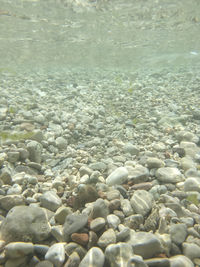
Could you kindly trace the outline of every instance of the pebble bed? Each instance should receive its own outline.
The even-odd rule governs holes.
[[[116,71],[71,71],[48,73],[34,73],[25,75],[6,73],[0,74],[0,213],[0,266],[13,267],[52,267],[77,267],[134,267],[185,267],[200,266],[200,117],[199,94],[200,74],[198,69],[180,69],[175,72],[165,69],[157,71],[123,73]]]

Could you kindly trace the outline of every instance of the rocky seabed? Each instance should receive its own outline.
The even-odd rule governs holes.
[[[13,267],[62,267],[91,267],[187,267],[200,266],[200,143],[199,74],[198,70],[180,69],[172,73],[168,69],[158,71],[121,73],[116,71],[103,72],[67,71],[46,74],[42,73],[22,74],[0,73],[0,197],[0,266]]]

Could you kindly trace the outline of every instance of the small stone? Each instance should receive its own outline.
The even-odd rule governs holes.
[[[34,266],[37,267],[54,267],[53,263],[51,263],[51,262],[47,260],[42,260],[44,261],[41,261]]]
[[[122,243],[119,243],[115,244],[111,244],[107,246],[105,252],[105,256],[108,261],[110,264],[110,266],[120,267],[123,266],[128,266],[128,262],[129,260],[133,255],[133,249],[131,245],[130,244]]]
[[[68,259],[64,266],[65,267],[74,267],[79,266],[80,262],[81,261],[79,256],[77,252],[74,252],[70,255],[69,255]]]
[[[162,246],[160,241],[157,236],[151,233],[143,232],[132,232],[130,236],[130,240],[127,242],[132,245],[134,253],[141,256],[145,259],[152,258],[156,255],[160,254],[162,251]]]
[[[116,243],[116,235],[113,229],[111,228],[110,228],[101,235],[97,243],[98,243],[98,246],[102,248],[106,248],[109,244]]]
[[[130,200],[131,205],[133,209],[135,212],[136,213],[140,214],[144,216],[147,215],[152,208],[154,201],[153,196],[148,192],[144,190],[136,190]]]
[[[183,255],[176,255],[178,256],[174,256],[169,258],[171,266],[170,264],[170,267],[194,267],[194,265],[192,261],[187,257]]]
[[[14,152],[8,152],[7,156],[8,154],[8,161],[12,163],[14,163],[18,161],[20,156],[20,153],[16,151],[12,151]]]
[[[90,249],[82,260],[79,266],[80,267],[86,267],[90,266],[95,267],[103,267],[104,265],[105,258],[104,254],[101,249],[97,247],[94,247]]]
[[[134,183],[138,183],[147,182],[149,178],[149,170],[145,167],[141,165],[137,165],[136,167],[127,166],[128,174],[128,181],[130,181]]]
[[[184,149],[186,156],[188,156],[192,158],[194,158],[196,154],[200,152],[200,148],[195,144],[196,143],[183,141],[180,143],[180,147]]]
[[[93,219],[99,217],[101,217],[106,218],[109,213],[109,209],[104,200],[100,198],[98,199],[97,199],[93,205],[93,208],[91,216]]]
[[[59,150],[63,150],[67,148],[68,144],[67,140],[61,136],[59,137],[57,137],[56,140],[56,146],[57,146]]]
[[[5,253],[8,258],[15,258],[24,257],[24,256],[33,254],[34,250],[34,247],[32,243],[16,242],[12,242],[5,246]]]
[[[197,245],[193,243],[188,243],[184,242],[182,245],[183,249],[183,254],[187,257],[192,260],[195,258],[199,258],[200,252],[200,247]]]
[[[125,147],[123,148],[125,153],[130,153],[132,155],[138,155],[139,154],[139,150],[136,146],[131,143],[127,143],[123,146]]]
[[[120,184],[122,184],[126,182],[128,177],[128,172],[126,168],[124,167],[120,167],[116,169],[107,177],[106,182],[106,184],[110,186]]]
[[[38,163],[41,163],[42,146],[39,142],[35,141],[30,141],[27,145],[27,149],[29,153],[29,157],[31,161]]]
[[[185,182],[184,183],[184,191],[186,192],[191,191],[195,191],[200,193],[200,178],[196,178],[190,177],[192,178],[187,178]]]
[[[61,200],[54,191],[48,191],[46,192],[41,196],[40,200],[42,207],[46,208],[52,211],[56,211],[62,204],[62,201]]]
[[[130,201],[127,199],[122,199],[121,202],[121,208],[125,216],[129,216],[129,215],[133,214],[133,210],[131,206]]]
[[[59,207],[56,211],[54,217],[55,215],[55,219],[58,223],[63,224],[64,224],[67,214],[68,215],[72,213],[72,210],[68,207],[60,206],[62,207]]]
[[[61,267],[63,264],[65,260],[65,251],[64,247],[65,243],[56,243],[52,245],[47,252],[45,256],[45,260],[48,260],[53,263],[55,267]]]
[[[107,216],[107,221],[110,228],[116,229],[120,223],[120,221],[119,217],[115,216],[117,215],[111,214]]]
[[[144,261],[147,265],[147,266],[151,267],[155,266],[158,267],[171,267],[170,262],[171,261],[167,258],[151,258],[153,259],[149,259]]]
[[[90,225],[90,229],[95,232],[97,232],[103,228],[105,226],[106,222],[104,218],[100,217],[98,217],[91,221]]]
[[[160,160],[160,159],[152,157],[149,157],[147,160],[147,165],[149,169],[155,168],[157,169],[165,166],[165,165],[164,161]]]
[[[169,232],[171,236],[172,241],[176,244],[178,245],[182,244],[185,240],[187,236],[187,228],[185,224],[174,224],[170,226],[170,228]]]
[[[124,225],[132,229],[136,230],[140,228],[140,225],[142,225],[144,221],[144,217],[140,214],[135,214],[133,215],[132,215],[128,217],[125,218]]]
[[[183,181],[183,178],[181,172],[180,173],[179,169],[171,167],[162,167],[164,168],[159,168],[156,172],[156,176],[159,181],[165,183],[177,183]]]
[[[8,211],[14,207],[17,206],[25,205],[25,198],[21,195],[9,195],[2,197],[0,203],[0,207]]]
[[[81,245],[86,246],[88,244],[89,238],[88,234],[84,233],[73,233],[71,236],[72,241],[73,241]]]
[[[21,186],[17,184],[13,184],[12,187],[9,188],[7,192],[7,195],[17,195],[21,194],[22,190],[22,187]]]
[[[85,214],[69,214],[66,218],[63,228],[64,239],[67,243],[69,241],[71,234],[72,234],[79,231],[80,230],[88,223],[88,216]]]

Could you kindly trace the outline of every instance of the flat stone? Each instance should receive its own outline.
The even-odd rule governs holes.
[[[45,260],[47,260],[53,263],[55,267],[59,267],[63,266],[63,264],[65,260],[65,249],[64,247],[65,243],[56,243],[52,245],[47,252],[45,256]]]
[[[18,206],[11,209],[8,213],[6,217],[2,222],[0,232],[1,238],[7,242],[33,242],[35,243],[40,242],[48,238],[50,233],[50,228],[45,210],[39,207],[23,206]]]
[[[49,191],[45,192],[41,197],[40,200],[42,207],[43,207],[52,211],[56,211],[62,204],[62,201],[58,195],[53,191]]]
[[[140,255],[141,256],[145,259],[153,258],[156,255],[160,254],[162,251],[162,246],[160,241],[157,236],[151,233],[143,232],[132,232],[130,236],[130,240],[127,241],[127,243],[131,244],[133,248],[134,254]]]
[[[144,216],[147,215],[152,208],[154,201],[152,194],[144,190],[136,190],[130,200],[131,205],[136,214],[140,214]]]
[[[118,185],[122,184],[126,182],[128,177],[128,172],[126,168],[124,167],[120,167],[116,169],[108,176],[106,180],[106,184],[110,186],[115,185],[119,184]]]
[[[63,228],[64,239],[67,243],[69,241],[71,234],[72,234],[79,231],[80,230],[85,227],[85,226],[88,222],[88,216],[85,214],[69,214],[66,218]]]
[[[105,252],[105,256],[108,261],[110,264],[110,266],[120,267],[123,266],[128,266],[128,262],[130,258],[134,255],[132,246],[130,244],[122,243],[118,243],[116,244],[111,244],[106,247]]]
[[[171,225],[169,231],[171,238],[171,239],[174,243],[178,245],[182,244],[185,240],[187,236],[187,229],[186,225],[182,223],[183,224],[175,224]]]
[[[116,235],[113,229],[111,228],[110,228],[101,235],[97,243],[99,247],[104,248],[106,248],[109,244],[116,243]]]
[[[9,258],[15,258],[24,257],[24,256],[33,254],[34,250],[34,247],[32,243],[16,242],[12,242],[5,246],[5,255]]]
[[[179,170],[179,169],[171,167],[162,167],[164,168],[159,168],[156,172],[156,176],[159,181],[165,183],[177,183],[183,181],[183,177],[180,171]]]
[[[82,260],[79,266],[80,267],[86,267],[90,266],[95,267],[103,267],[104,265],[105,258],[104,254],[101,249],[97,247],[94,247],[90,249]]]

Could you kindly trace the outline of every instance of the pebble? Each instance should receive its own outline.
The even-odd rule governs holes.
[[[65,253],[64,244],[66,243],[55,243],[57,244],[53,244],[48,250],[45,256],[45,260],[47,260],[51,262],[52,262],[55,267],[61,267],[63,264],[65,260]]]
[[[88,216],[85,214],[70,214],[68,215],[67,215],[63,228],[63,232],[65,241],[68,242],[70,238],[71,234],[72,234],[83,229],[88,222]]]
[[[112,243],[116,243],[116,236],[115,231],[111,228],[107,230],[99,237],[99,239],[97,243],[99,247],[103,249],[107,247],[108,245]]]
[[[119,243],[115,244],[111,244],[106,247],[105,252],[105,256],[111,266],[121,267],[122,266],[128,266],[128,262],[129,260],[133,255],[133,249],[131,245],[130,244],[122,243]]]
[[[165,183],[177,183],[183,181],[183,178],[181,172],[180,173],[179,169],[171,167],[162,167],[164,168],[159,168],[156,172],[156,176],[159,181]]]
[[[131,205],[135,213],[140,214],[144,216],[148,214],[150,210],[151,210],[154,203],[154,200],[152,194],[144,190],[138,190],[134,192],[133,195],[130,200]]]
[[[80,267],[86,267],[90,266],[97,267],[103,267],[104,265],[105,258],[104,254],[101,249],[97,247],[94,247],[90,249],[82,260],[79,266]]]
[[[106,223],[105,219],[101,217],[98,217],[91,221],[90,225],[90,229],[95,232],[97,232],[101,230],[103,227],[104,229],[104,227]]]
[[[109,214],[107,217],[108,226],[111,228],[116,229],[120,223],[120,221],[119,217],[113,214]]]
[[[34,251],[34,247],[32,243],[16,242],[12,242],[5,246],[5,253],[6,257],[11,258],[18,258],[23,257],[27,255],[32,255]]]
[[[62,201],[57,195],[54,191],[48,191],[46,192],[42,195],[40,199],[41,205],[43,207],[52,211],[56,211],[62,204]]]
[[[110,186],[119,184],[118,185],[122,184],[126,182],[128,177],[128,172],[126,168],[124,167],[120,167],[116,169],[106,178],[106,184]]]
[[[179,224],[175,224],[170,226],[170,228],[169,232],[171,236],[171,240],[177,245],[178,245],[182,244],[185,240],[187,236],[187,228],[186,224],[181,224],[181,223]]]

